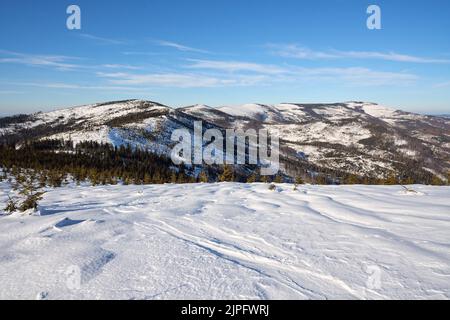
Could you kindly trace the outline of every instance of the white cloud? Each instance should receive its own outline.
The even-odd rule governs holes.
[[[228,72],[245,71],[258,73],[265,74],[282,74],[288,72],[284,68],[273,65],[269,65],[253,63],[248,62],[232,61],[221,61],[203,60],[199,60],[189,59],[194,63],[185,67],[195,69],[206,69],[222,71]]]
[[[438,83],[434,86],[438,88],[450,87],[450,81],[446,81],[447,82],[445,82]]]
[[[294,44],[280,45],[271,44],[267,46],[272,50],[272,53],[282,57],[301,59],[317,60],[322,59],[372,59],[390,61],[399,62],[422,63],[450,63],[450,60],[446,59],[441,59],[427,58],[390,52],[362,51],[341,51],[337,50],[319,51],[315,51],[308,48],[299,46]]]
[[[252,73],[233,72],[233,73],[226,72],[210,74],[200,73],[176,73],[178,72],[141,74],[117,72],[115,73],[107,73],[101,72],[97,73],[98,77],[109,79],[110,83],[115,85],[154,86],[174,87],[183,88],[200,88],[234,86],[269,85],[276,83],[284,83],[289,84],[314,81],[319,82],[336,82],[340,84],[347,84],[361,86],[406,85],[413,83],[418,80],[418,76],[407,73],[402,73],[379,71],[366,68],[309,68],[299,67],[281,68],[275,72],[274,70],[260,69],[257,65],[234,62],[235,71],[251,71]],[[215,66],[215,71],[223,71],[223,67],[228,66],[228,63],[220,64],[216,65],[207,64],[206,69],[210,69]],[[200,64],[196,67],[200,68]]]
[[[100,85],[87,85],[70,83],[60,82],[8,82],[9,85],[34,87],[54,89],[63,89],[84,90],[88,90],[111,91],[141,91],[143,88],[139,88],[127,86],[122,86]]]
[[[270,48],[273,54],[283,57],[302,59],[309,59],[313,60],[318,59],[326,59],[337,58],[337,56],[333,54],[325,52],[315,51],[309,49],[305,47],[300,47],[294,44],[282,45],[269,44],[267,47]]]
[[[207,87],[212,87],[228,85],[232,83],[232,80],[222,79],[214,77],[196,74],[166,73],[142,74],[118,73],[98,73],[98,76],[110,79],[110,83],[122,85],[147,85],[184,88]]]
[[[79,58],[57,55],[39,55],[27,54],[4,50],[0,50],[0,54],[4,56],[0,58],[0,63],[9,63],[26,65],[31,66],[36,66],[49,67],[58,69],[63,70],[70,70],[75,69],[80,67],[79,65],[68,62]]]
[[[130,65],[118,64],[104,64],[100,67],[111,69],[123,69],[134,70],[138,70],[142,68],[140,67]]]
[[[44,67],[56,69],[62,71],[86,70],[109,69],[116,69],[137,70],[141,69],[141,67],[125,64],[107,63],[99,65],[85,65],[72,62],[81,58],[58,55],[45,55],[27,54],[4,50],[0,50],[0,63],[9,64],[18,64],[36,67]]]
[[[356,51],[349,51],[345,52],[339,51],[335,51],[338,57],[346,58],[367,59],[375,59],[392,61],[399,62],[425,63],[450,63],[450,60],[442,59],[438,59],[426,58],[408,55],[400,54],[394,52],[384,53],[378,52]]]
[[[410,84],[419,79],[415,74],[378,71],[366,68],[350,67],[352,68],[302,68],[298,69],[300,79],[309,80],[321,80],[342,81],[354,85],[400,85]]]
[[[118,45],[122,45],[127,44],[127,42],[122,40],[113,39],[101,37],[90,34],[86,34],[82,33],[84,34],[79,34],[80,37],[89,40],[91,40],[99,44]]]
[[[189,60],[195,62],[187,67],[188,68],[203,70],[211,70],[224,72],[228,75],[238,77],[242,77],[244,74],[238,72],[248,72],[265,76],[257,79],[259,83],[283,82],[287,83],[292,82],[318,80],[345,82],[356,85],[399,85],[410,84],[419,78],[415,75],[410,73],[378,71],[367,68],[356,67],[342,68],[309,68],[297,66],[283,66],[259,64],[247,62],[232,61]]]
[[[208,51],[191,47],[183,45],[178,43],[167,41],[162,40],[158,40],[154,42],[160,46],[161,46],[173,48],[180,51],[187,52],[207,53],[209,53]]]
[[[161,55],[161,53],[153,52],[135,51],[126,51],[121,53],[124,55],[128,55],[129,57],[130,55],[137,56],[152,56]]]

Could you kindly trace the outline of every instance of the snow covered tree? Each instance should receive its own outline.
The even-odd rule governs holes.
[[[8,213],[12,213],[18,210],[17,202],[15,201],[10,197],[7,203],[7,205],[4,209],[4,211]]]

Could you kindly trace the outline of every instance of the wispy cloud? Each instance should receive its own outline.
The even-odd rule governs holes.
[[[163,71],[159,68],[150,71],[144,67],[126,64],[114,63],[106,63],[98,65],[84,65],[74,63],[78,58],[59,55],[34,55],[0,50],[0,63],[17,63],[32,66],[47,67],[63,71],[72,70],[82,71],[90,77],[95,76],[94,81],[100,78],[108,84],[104,86],[83,85],[66,83],[41,83],[28,85],[50,88],[96,90],[140,90],[150,87],[199,88],[234,86],[264,86],[279,83],[283,83],[288,85],[313,81],[355,85],[381,86],[386,85],[400,85],[411,84],[419,79],[416,75],[403,72],[388,72],[359,67],[341,68],[317,68],[289,65],[265,64],[243,61],[188,59],[186,65],[166,67]]]
[[[444,81],[446,82],[441,82],[436,84],[435,87],[438,88],[450,87],[450,81]]]
[[[128,43],[126,41],[108,38],[98,36],[90,34],[86,34],[82,33],[84,34],[79,34],[80,37],[89,40],[91,40],[97,43],[97,44],[108,45],[123,45]]]
[[[441,59],[421,57],[411,55],[401,54],[393,52],[360,51],[342,51],[338,50],[318,51],[312,50],[308,48],[299,46],[294,44],[282,45],[269,44],[267,47],[271,50],[272,53],[282,57],[311,60],[326,59],[365,59],[369,60],[372,59],[398,62],[421,63],[450,63],[450,60],[446,59]]]
[[[179,51],[187,52],[206,53],[210,53],[209,51],[201,49],[191,47],[177,43],[163,40],[157,40],[153,42],[160,46],[173,48]]]
[[[368,59],[375,59],[392,61],[399,62],[424,63],[450,63],[450,60],[444,59],[437,59],[420,57],[402,54],[399,54],[394,52],[384,53],[378,52],[356,51],[351,51],[345,52],[339,51],[335,51],[339,57],[345,58]]]
[[[289,65],[280,66],[237,61],[188,60],[193,62],[193,64],[187,65],[186,68],[221,72],[225,72],[225,75],[240,77],[252,73],[265,76],[258,78],[261,83],[279,82],[292,83],[303,81],[334,81],[343,82],[355,85],[403,85],[411,83],[418,80],[418,76],[409,73],[399,72],[390,72],[373,70],[368,68],[357,67],[341,68],[311,68]]]
[[[183,88],[208,87],[213,87],[230,84],[229,80],[208,76],[196,74],[166,73],[141,74],[121,73],[98,73],[98,76],[110,79],[110,83],[121,85],[146,85]]]
[[[299,79],[308,80],[323,80],[343,82],[353,85],[362,86],[372,86],[395,85],[403,85],[410,84],[418,80],[420,78],[414,74],[398,72],[389,72],[373,70],[368,68],[354,67],[349,68],[300,68],[297,70]]]
[[[127,64],[107,63],[99,65],[91,64],[93,65],[76,63],[75,62],[83,59],[80,58],[61,55],[53,55],[31,54],[17,52],[5,50],[0,50],[0,63],[7,64],[18,64],[35,67],[45,67],[63,71],[71,71],[78,70],[91,71],[91,72],[99,70],[99,69],[136,70],[142,69],[142,67]]]
[[[104,64],[100,66],[108,69],[123,69],[134,70],[138,70],[142,68],[140,67],[131,65],[119,64]]]
[[[176,72],[143,74],[120,72],[110,73],[100,72],[96,74],[100,77],[108,79],[110,84],[116,85],[149,86],[184,88],[201,88],[235,86],[250,86],[257,85],[262,86],[271,85],[276,83],[297,84],[316,82],[322,83],[326,82],[359,86],[409,85],[420,79],[415,74],[378,71],[366,68],[313,68],[295,67],[272,69],[262,65],[234,62],[231,69],[235,71],[230,73],[225,67],[230,65],[224,62],[224,64],[199,64],[194,67],[200,69],[203,65],[207,71],[215,70],[213,73],[206,73],[202,71],[189,73]]]
[[[312,60],[319,59],[328,59],[337,58],[337,56],[333,54],[325,52],[318,51],[314,51],[305,47],[300,47],[294,44],[281,45],[273,44],[266,45],[273,54],[283,57],[301,59],[308,59]]]
[[[222,71],[229,72],[245,71],[258,73],[265,74],[282,74],[288,71],[284,68],[273,65],[260,64],[247,62],[233,61],[224,61],[202,60],[190,59],[188,60],[194,63],[186,66],[186,68],[195,69],[205,69]]]
[[[80,58],[57,55],[37,55],[20,53],[6,50],[0,50],[0,63],[10,63],[26,65],[31,66],[35,66],[50,67],[62,70],[71,70],[79,67],[79,65],[73,63],[68,61],[76,60]]]
[[[9,82],[8,84],[17,86],[46,88],[53,89],[63,89],[84,90],[88,90],[111,91],[127,91],[131,92],[138,91],[142,91],[142,88],[133,87],[127,86],[122,86],[100,85],[88,85],[71,83],[61,82]]]
[[[161,53],[154,52],[140,51],[126,51],[121,53],[124,55],[131,56],[152,56],[161,55]]]

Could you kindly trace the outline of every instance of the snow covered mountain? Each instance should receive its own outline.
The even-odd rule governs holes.
[[[287,175],[295,175],[299,170],[332,173],[353,173],[361,176],[376,177],[386,177],[392,174],[426,180],[435,175],[445,181],[450,165],[450,118],[420,115],[391,109],[374,103],[354,102],[327,104],[298,104],[286,103],[275,105],[251,104],[214,108],[204,105],[198,105],[175,109],[155,102],[138,100],[121,101],[95,104],[50,112],[0,118],[0,143],[7,141],[19,143],[27,139],[70,139],[76,142],[90,140],[118,145],[128,144],[148,149],[159,154],[169,154],[173,143],[170,138],[174,128],[187,128],[192,130],[194,121],[203,120],[204,128],[235,129],[265,128],[280,137],[282,169]]]

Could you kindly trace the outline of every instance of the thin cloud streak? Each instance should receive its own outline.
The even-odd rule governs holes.
[[[131,87],[127,86],[121,86],[99,85],[85,85],[68,83],[60,82],[50,82],[46,83],[34,82],[14,82],[9,84],[17,86],[24,86],[44,88],[55,89],[62,89],[85,90],[90,90],[113,91],[141,91],[142,88]]]
[[[31,66],[35,66],[50,67],[55,68],[61,70],[70,70],[80,67],[76,64],[67,62],[73,60],[77,60],[80,58],[57,55],[38,55],[26,54],[12,51],[4,50],[0,50],[0,54],[4,55],[5,57],[0,58],[0,63],[11,64],[19,64]]]
[[[289,84],[315,81],[322,82],[334,82],[362,86],[407,85],[413,83],[420,78],[413,74],[378,71],[366,68],[309,68],[299,67],[281,68],[274,73],[274,70],[268,70],[265,65],[260,65],[234,62],[235,71],[244,71],[247,73],[237,72],[224,72],[223,68],[228,64],[223,64],[215,65],[218,72],[213,74],[203,73],[180,73],[176,72],[139,74],[118,72],[114,73],[107,73],[99,72],[96,76],[107,79],[113,85],[156,86],[182,88],[204,88],[234,86],[246,86],[259,85],[264,86],[276,83],[285,83]],[[208,64],[205,69],[209,71],[213,70],[213,65]]]
[[[143,67],[133,65],[112,63],[107,63],[99,65],[91,65],[74,63],[73,61],[83,60],[82,58],[59,55],[44,55],[28,54],[5,50],[0,50],[0,63],[7,64],[18,64],[35,67],[45,67],[62,71],[73,71],[77,70],[92,71],[98,71],[98,69],[112,69],[135,70],[139,70]],[[5,55],[2,58],[1,55]]]
[[[207,69],[223,71],[228,72],[245,71],[258,73],[265,74],[283,74],[287,72],[285,68],[280,67],[273,65],[269,65],[253,63],[249,62],[231,61],[223,61],[203,60],[189,59],[189,61],[194,62],[190,65],[186,66],[186,68],[195,69]]]
[[[443,64],[450,63],[450,60],[446,59],[442,59],[428,58],[390,52],[385,53],[373,51],[342,51],[338,50],[320,51],[315,51],[308,48],[299,46],[294,44],[282,45],[270,44],[266,46],[271,50],[272,53],[281,57],[290,58],[309,60],[332,59],[367,59],[391,61],[395,62],[433,64],[431,63],[439,64],[439,63]]]
[[[102,37],[96,36],[91,34],[87,34],[83,33],[84,34],[79,34],[79,37],[96,42],[97,44],[110,45],[123,45],[127,44],[127,42],[122,40],[113,39]]]
[[[177,43],[169,41],[161,40],[157,40],[153,42],[160,46],[173,48],[179,51],[188,52],[204,53],[205,54],[210,53],[210,52],[205,50],[191,47],[187,46]]]
[[[450,87],[450,81],[447,81],[445,82],[438,83],[434,86],[437,88],[439,88]]]
[[[120,69],[137,70],[142,69],[141,67],[133,66],[133,65],[115,64],[104,64],[100,67],[111,69]]]
[[[221,72],[239,72],[237,71],[252,72],[257,74],[266,75],[261,80],[267,80],[275,82],[293,82],[308,80],[344,81],[359,85],[399,85],[410,84],[420,78],[413,74],[398,72],[392,72],[378,71],[367,68],[358,67],[338,68],[310,68],[295,66],[281,66],[251,63],[250,62],[226,61],[194,60],[192,64],[185,67],[202,70],[213,70]]]
[[[141,74],[119,73],[98,73],[98,77],[108,78],[111,84],[126,85],[148,85],[168,87],[188,88],[205,87],[215,87],[230,84],[230,80],[221,79],[213,77],[194,74],[168,73]]]

